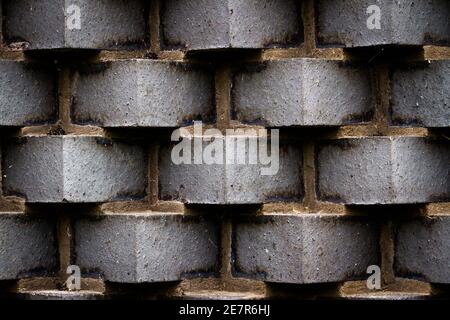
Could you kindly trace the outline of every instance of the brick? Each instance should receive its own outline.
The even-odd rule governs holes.
[[[148,16],[145,1],[139,0],[107,0],[103,1],[87,0],[17,0],[4,3],[6,29],[5,36],[8,43],[25,42],[25,48],[33,50],[48,49],[99,49],[132,48],[143,47],[145,39],[146,23]],[[74,11],[72,6],[77,6],[79,10],[80,24],[73,23],[73,18],[77,16],[77,11]]]
[[[319,0],[316,4],[317,19],[316,23],[318,42],[318,46],[363,47],[381,45],[422,45],[426,44],[445,45],[450,45],[450,23],[448,18],[450,14],[450,3],[446,0],[415,1],[411,0],[402,1],[386,0],[375,1],[369,0],[349,0],[345,1]],[[377,5],[380,9],[381,16],[380,23],[380,29],[369,29],[367,23],[368,19],[372,14],[367,13],[367,8],[372,5]]]
[[[442,215],[433,215],[435,216],[424,217],[402,222],[398,228],[395,243],[395,269],[396,275],[406,278],[414,278],[433,283],[450,284],[450,216]]]
[[[233,243],[234,257],[233,272],[236,276],[257,279],[269,282],[304,284],[339,282],[367,278],[366,270],[369,265],[379,265],[379,249],[378,245],[379,227],[367,218],[337,215],[319,214],[275,214],[248,218],[244,220],[236,222],[233,227]]]
[[[317,162],[318,178],[318,198],[323,200],[348,204],[396,204],[423,203],[448,200],[450,188],[449,172],[450,154],[448,142],[418,137],[366,137],[364,138],[352,138],[323,142],[318,148]]]
[[[104,280],[113,282],[126,283],[160,282],[175,281],[196,276],[209,276],[217,271],[219,234],[216,223],[197,216],[185,216],[178,214],[148,213],[138,213],[134,214],[113,214],[103,215],[97,218],[83,218],[75,221],[75,244],[76,262],[85,274],[101,274]]]
[[[368,68],[353,66],[336,61],[330,61],[311,59],[285,59],[274,61],[268,61],[261,64],[250,65],[236,72],[234,76],[233,107],[236,119],[245,123],[261,123],[268,126],[323,126],[328,125],[333,126],[368,121],[372,117],[374,102]]]
[[[214,76],[212,70],[207,65],[192,64],[177,62],[165,62],[153,60],[127,60],[100,64],[88,65],[81,68],[77,86],[74,95],[75,102],[72,108],[72,119],[77,123],[93,123],[108,127],[174,127],[186,124],[195,119],[210,122],[214,116],[213,104],[214,90]]]
[[[163,46],[167,48],[181,48],[187,50],[206,50],[235,48],[242,49],[253,49],[277,46],[286,46],[299,44],[303,38],[303,29],[301,19],[300,4],[293,0],[228,0],[224,1],[216,0],[203,0],[193,3],[187,0],[169,0],[164,1],[161,18],[162,24]]]
[[[248,140],[246,145],[245,150],[239,149],[245,156],[246,161],[241,165],[236,162],[228,163],[224,159],[223,164],[194,164],[194,155],[192,154],[192,164],[174,164],[171,158],[171,153],[173,146],[163,146],[160,152],[160,180],[160,198],[167,200],[178,200],[186,203],[201,204],[256,204],[266,202],[293,201],[301,199],[303,195],[302,162],[302,155],[300,146],[293,144],[280,144],[279,169],[274,175],[262,175],[261,170],[271,166],[260,164],[250,164]],[[223,142],[223,154],[227,155],[227,147],[226,138],[221,138]],[[254,136],[240,135],[242,139],[259,139]],[[201,138],[196,137],[189,140],[192,146],[195,139],[199,139],[201,144]],[[203,141],[204,148],[210,143]]]
[[[0,60],[0,126],[20,126],[36,124],[41,124],[54,121],[57,115],[56,88],[56,74],[53,67],[45,64],[28,63],[21,61]]]
[[[1,212],[0,217],[0,280],[10,280],[19,279],[32,276],[43,276],[48,275],[57,270],[58,265],[57,256],[57,250],[55,246],[54,224],[51,219],[36,218],[27,216],[22,213],[13,213]]]
[[[100,202],[123,199],[144,198],[146,185],[146,157],[144,151],[141,147],[94,136],[29,136],[17,140],[13,140],[7,143],[4,150],[4,193],[24,196],[28,202],[56,203],[61,202]]]
[[[450,61],[445,60],[443,61],[433,61],[423,65],[398,68],[393,68],[391,77],[392,81],[391,115],[393,125],[410,126],[439,127],[450,127],[450,76]]]

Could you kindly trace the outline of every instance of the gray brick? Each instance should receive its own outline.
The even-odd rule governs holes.
[[[206,122],[211,121],[213,116],[214,76],[212,70],[208,66],[195,64],[179,63],[150,60],[127,60],[102,64],[88,65],[81,68],[75,95],[75,103],[72,107],[72,117],[75,122],[82,123],[94,123],[109,127],[176,127],[195,119],[200,119]]]
[[[194,3],[188,0],[169,0],[163,2],[162,21],[163,43],[167,48],[182,48],[188,50],[204,50],[234,48],[261,48],[282,45],[290,45],[297,44],[302,41],[303,35],[300,10],[300,4],[293,0],[199,0]]]
[[[448,18],[450,14],[450,3],[446,0],[417,1],[411,0],[400,1],[392,0],[343,0],[339,1],[331,0],[320,0],[316,2],[318,44],[322,46],[362,47],[380,45],[399,45],[450,44],[450,23]],[[371,5],[377,5],[381,11],[381,29],[369,29],[366,24],[370,16],[366,10]]]
[[[85,273],[100,273],[107,281],[123,283],[134,283],[175,281],[194,276],[207,276],[217,271],[219,234],[216,223],[205,220],[200,217],[158,213],[138,213],[134,214],[114,214],[101,216],[95,220],[88,218],[78,220],[75,224],[75,242],[76,264],[80,266]]]
[[[436,215],[403,222],[398,228],[395,245],[395,271],[398,276],[408,278],[414,278],[433,283],[450,284],[450,216]]]
[[[0,126],[20,126],[34,124],[39,124],[47,122],[54,121],[57,112],[56,93],[56,74],[52,66],[35,64],[18,61],[0,60]]]
[[[26,49],[63,49],[67,48],[86,49],[106,49],[142,46],[144,42],[147,15],[145,8],[145,1],[139,0],[105,0],[101,1],[87,0],[18,0],[14,1],[6,1],[4,10],[6,15],[6,29],[5,36],[9,42],[27,42]],[[72,4],[80,8],[81,29],[70,28],[69,19],[73,16],[73,12],[67,10]]]
[[[0,213],[0,280],[13,280],[35,275],[45,276],[55,271],[58,265],[57,256],[57,250],[55,246],[54,224],[51,219],[35,218],[29,217],[22,213]]]
[[[171,159],[172,146],[166,146],[161,149],[160,164],[160,198],[167,200],[177,200],[188,203],[205,204],[254,204],[266,202],[291,201],[300,200],[303,195],[302,160],[301,148],[295,144],[280,144],[279,169],[275,175],[261,175],[261,169],[270,166],[259,164],[250,164],[248,160],[243,164],[232,163],[214,164],[194,164],[193,159],[191,164],[174,164]],[[248,142],[244,151],[246,159],[248,159],[249,150]],[[223,155],[225,156],[227,147],[224,141]],[[209,142],[204,142],[203,147],[207,146]],[[193,146],[193,138],[190,142]],[[255,136],[250,139],[257,139]],[[251,136],[243,136],[249,138]]]
[[[324,142],[319,147],[317,159],[318,181],[318,197],[323,200],[348,204],[394,204],[423,203],[448,200],[450,191],[449,167],[450,159],[450,151],[448,142],[418,137],[368,137],[364,138],[351,138]]]
[[[136,145],[130,145],[93,136],[31,136],[8,142],[5,147],[4,154],[4,191],[8,194],[17,194],[26,197],[28,202],[41,202],[45,203],[62,202],[102,202],[111,200],[143,197],[145,193],[146,181],[146,157],[143,149]]]
[[[234,78],[233,105],[237,120],[247,123],[260,123],[270,126],[286,126],[301,125],[305,126],[326,125],[339,125],[370,120],[373,110],[373,101],[371,85],[367,69],[343,64],[342,62],[311,59],[285,59],[287,60],[268,61],[262,64],[248,66],[236,72]]]
[[[233,228],[234,274],[241,277],[254,278],[270,282],[305,284],[337,282],[367,278],[366,270],[369,265],[379,265],[379,253],[378,240],[379,232],[377,224],[365,218],[338,215],[314,214],[294,215],[278,214],[248,218],[236,223]]]
[[[440,127],[450,127],[450,61],[446,61],[433,61],[424,66],[420,66],[399,68],[394,68],[392,72],[392,91],[391,106],[392,112],[391,117],[394,125],[411,126]]]

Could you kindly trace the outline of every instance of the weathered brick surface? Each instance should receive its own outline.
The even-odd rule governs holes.
[[[51,219],[35,218],[31,218],[22,213],[12,213],[2,212],[0,215],[0,280],[7,280],[18,279],[35,275],[47,275],[56,270],[58,265],[56,244],[54,230],[54,224]]]
[[[237,71],[234,76],[234,90],[233,94],[234,110],[237,119],[246,123],[260,123],[270,126],[293,126],[340,125],[366,121],[370,120],[374,105],[372,90],[367,68],[346,65],[341,62],[312,59],[291,59],[285,60],[270,61],[257,65],[247,65],[244,70]]]
[[[204,50],[234,48],[247,49],[262,48],[280,45],[284,46],[301,42],[303,35],[300,10],[300,6],[296,1],[290,0],[283,1],[275,0],[265,0],[261,1],[249,0],[228,0],[224,1],[216,0],[203,0],[193,3],[187,0],[171,0],[164,1],[162,13],[162,22],[163,44],[169,48],[180,48],[188,50]]]
[[[6,31],[4,36],[9,43],[24,42],[25,48],[34,50],[45,49],[64,49],[68,48],[81,49],[107,49],[119,47],[129,47],[144,46],[147,16],[145,8],[145,2],[141,0],[108,0],[104,1],[86,0],[18,0],[16,1],[6,1],[4,5]],[[78,27],[75,19],[79,16],[80,22]]]
[[[42,300],[61,301],[98,300],[104,300],[104,295],[100,293],[93,291],[74,291],[52,290],[26,290],[17,294],[16,298],[20,300]]]
[[[320,199],[348,204],[395,204],[422,203],[448,200],[450,188],[449,172],[450,152],[448,141],[431,140],[419,137],[369,137],[343,139],[325,142],[319,146],[317,161],[318,180],[317,191]]]
[[[413,126],[436,127],[450,127],[450,76],[450,62],[446,60],[444,61],[434,61],[423,65],[400,68],[394,68],[392,71],[392,92],[391,105],[392,111],[391,115],[393,124],[398,125]]]
[[[56,88],[56,73],[51,65],[45,64],[28,63],[9,60],[0,60],[0,126],[19,126],[49,122],[54,121],[57,115]]]
[[[337,282],[353,279],[365,278],[367,266],[379,264],[378,229],[376,223],[365,218],[321,214],[301,215],[289,215],[279,214],[256,217],[248,221],[237,222],[234,227],[233,241],[234,255],[234,272],[240,276],[251,277],[271,282],[306,284],[316,283]]]
[[[164,199],[179,200],[187,203],[200,204],[253,204],[257,203],[296,200],[300,200],[303,193],[302,187],[301,154],[301,148],[297,145],[280,145],[279,171],[274,174],[263,175],[261,170],[270,169],[270,165],[252,164],[248,161],[250,150],[247,143],[246,148],[241,151],[247,160],[240,164],[236,161],[225,163],[226,149],[232,147],[223,139],[223,164],[198,164],[194,164],[194,154],[192,154],[192,160],[190,164],[174,164],[171,159],[171,155],[173,146],[164,147],[160,153],[160,197]],[[242,139],[259,139],[255,136],[241,135]],[[195,137],[190,140],[193,146],[195,138],[199,140],[202,145],[201,138]],[[204,142],[202,147],[206,147],[210,143]],[[234,150],[238,150],[236,142]]]
[[[110,140],[99,137],[79,136],[51,136],[43,137],[35,136],[7,142],[4,149],[4,179],[3,188],[6,193],[24,196],[28,202],[103,202],[116,199],[141,197],[145,196],[146,180],[146,157],[141,147]]]
[[[111,214],[92,219],[87,218],[78,220],[75,224],[76,262],[85,272],[100,273],[105,280],[114,282],[137,283],[174,281],[196,276],[207,276],[217,271],[218,253],[218,229],[214,222],[197,217],[174,214],[152,213],[143,213],[139,214]]]
[[[450,165],[449,124],[450,1],[446,0],[413,1],[295,0],[101,0],[0,0],[0,297],[23,299],[114,299],[118,298],[257,299],[270,297],[364,299],[433,299],[449,295],[449,238]],[[70,292],[66,290],[67,266],[76,264],[81,270],[81,291]],[[376,280],[379,269],[382,290],[369,290],[366,280]],[[381,29],[372,29],[370,22],[379,7]]]
[[[447,0],[418,1],[408,0],[404,1],[384,0],[379,1],[363,0],[336,1],[330,0],[320,0],[316,2],[317,20],[317,29],[318,45],[326,46],[360,47],[382,45],[401,45],[450,44],[450,25],[448,17],[450,13],[450,4]],[[367,13],[368,7],[376,4],[380,10],[380,29],[368,29],[368,20],[374,11]]]
[[[75,102],[72,108],[72,119],[78,123],[93,123],[108,127],[174,127],[188,123],[194,119],[206,121],[211,121],[214,113],[213,108],[213,74],[208,66],[150,60],[126,60],[94,65],[85,66],[81,69],[77,87],[74,96]],[[110,94],[105,95],[111,88],[115,88]]]
[[[449,226],[450,220],[450,216],[442,215],[437,215],[424,218],[420,218],[401,223],[398,229],[396,240],[395,264],[395,268],[397,275],[403,277],[420,279],[429,282],[446,284],[450,284],[450,269],[449,264],[450,258],[449,254],[450,250],[450,230]]]

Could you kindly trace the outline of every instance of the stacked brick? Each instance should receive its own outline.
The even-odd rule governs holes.
[[[419,1],[243,0],[128,0],[1,0],[0,5],[0,132],[1,138],[0,257],[0,288],[9,295],[24,298],[101,299],[120,290],[120,295],[176,295],[223,288],[215,297],[224,297],[237,288],[262,296],[275,296],[315,288],[313,295],[345,296],[341,289],[348,281],[366,281],[368,266],[379,266],[384,287],[412,278],[444,290],[450,282],[450,138],[450,3],[446,0]],[[275,175],[261,175],[262,166],[249,164],[178,164],[173,161],[171,134],[177,127],[191,131],[197,120],[224,133],[226,129],[280,129],[279,167]],[[69,264],[81,267],[82,291],[48,293],[50,278],[58,289],[65,283]],[[29,279],[42,281],[41,291],[22,292],[10,283],[26,284]],[[372,14],[380,13],[380,28],[368,26]],[[201,137],[193,135],[188,143],[202,145]],[[93,295],[89,293],[100,285],[103,289]],[[244,138],[257,139],[244,130]],[[224,153],[230,148],[224,140]]]

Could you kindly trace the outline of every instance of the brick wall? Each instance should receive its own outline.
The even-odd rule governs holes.
[[[367,0],[165,0],[14,0],[1,0],[0,5],[0,135],[1,139],[0,254],[0,292],[7,297],[31,299],[97,299],[122,297],[195,298],[332,297],[340,299],[380,298],[387,299],[437,298],[450,292],[450,105],[450,2],[446,0],[419,1]],[[260,176],[261,166],[217,164],[177,165],[171,158],[173,130],[183,127],[190,133],[196,119],[209,129],[279,129],[280,141],[280,165],[276,176]],[[81,268],[81,291],[67,291],[68,266]],[[368,290],[369,266],[380,267],[381,290]],[[381,16],[379,29],[368,22],[378,9]]]

